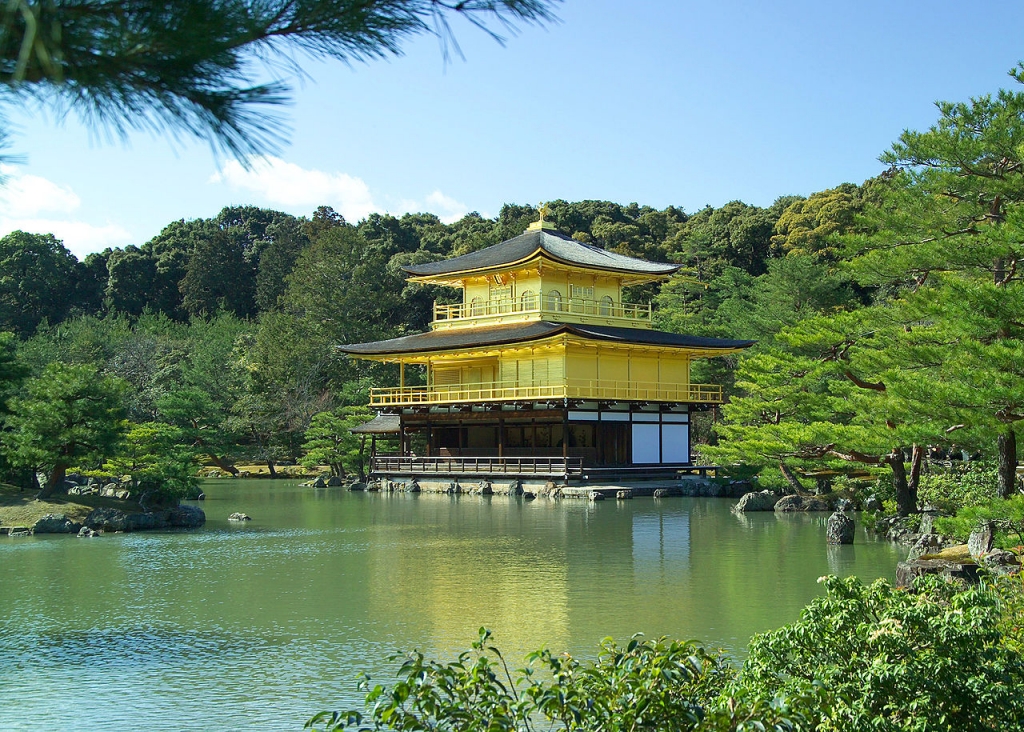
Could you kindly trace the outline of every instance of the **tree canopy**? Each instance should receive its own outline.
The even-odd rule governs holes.
[[[74,0],[14,0],[0,8],[0,82],[7,103],[26,97],[71,110],[122,133],[131,128],[191,134],[244,159],[247,154],[267,152],[281,142],[280,121],[270,112],[289,98],[286,76],[301,74],[297,55],[353,62],[400,54],[403,43],[416,34],[435,33],[447,49],[456,47],[449,18],[459,14],[500,40],[499,30],[513,29],[515,24],[551,21],[553,0],[468,0],[452,3],[435,0],[238,0],[158,2],[151,0],[106,0],[97,3]],[[269,72],[275,81],[257,81]]]

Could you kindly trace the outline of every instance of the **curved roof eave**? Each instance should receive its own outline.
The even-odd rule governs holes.
[[[540,340],[564,333],[590,340],[647,346],[728,352],[732,352],[752,346],[756,341],[709,338],[642,329],[538,321],[530,323],[482,328],[431,331],[377,342],[339,346],[338,350],[357,357],[375,358],[408,354],[452,351],[471,348],[503,346]]]
[[[427,278],[475,273],[525,262],[540,254],[567,265],[634,275],[653,277],[667,276],[679,270],[682,265],[650,262],[612,252],[595,246],[582,243],[560,234],[545,230],[528,231],[521,235],[492,246],[450,259],[416,265],[408,265],[401,268],[409,275],[419,278]]]

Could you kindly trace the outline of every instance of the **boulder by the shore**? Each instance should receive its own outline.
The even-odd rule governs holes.
[[[978,575],[978,565],[972,562],[960,562],[937,558],[921,558],[910,561],[898,563],[896,570],[896,587],[909,587],[915,578],[929,574],[936,574],[944,577],[961,579],[965,581],[972,582],[976,580]]]
[[[738,512],[768,511],[772,511],[779,499],[776,494],[768,490],[758,491],[744,494],[732,510]]]
[[[829,506],[824,500],[814,497],[806,497],[798,495],[787,495],[779,499],[774,506],[774,511],[779,512],[823,512],[829,510]]]
[[[73,521],[64,514],[55,514],[51,513],[44,516],[36,521],[32,528],[33,534],[49,534],[64,533],[68,534],[77,533],[82,528],[82,524]]]

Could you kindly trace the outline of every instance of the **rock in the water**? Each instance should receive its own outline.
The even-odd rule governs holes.
[[[227,520],[232,521],[238,522],[251,521],[251,517],[244,513],[240,512],[235,512],[230,514]]]
[[[616,497],[618,500],[633,499],[633,491],[630,489],[623,489],[616,492]]]
[[[797,495],[787,495],[779,499],[774,506],[774,511],[779,512],[804,512],[829,511],[828,505],[824,500],[814,497],[805,497]]]
[[[367,491],[367,484],[363,482],[357,482],[349,484],[348,489],[350,491]]]
[[[343,482],[341,478],[337,476],[330,476],[325,483],[329,487],[339,487],[343,485]]]
[[[31,535],[31,529],[27,527],[11,527],[8,532],[8,536],[13,538],[22,537],[26,537]]]
[[[323,488],[327,487],[327,483],[322,476],[318,476],[312,483],[312,487],[317,488]]]
[[[876,496],[872,495],[865,500],[864,507],[864,511],[874,512],[883,511],[883,506],[881,500]]]
[[[854,540],[855,530],[854,520],[841,511],[837,511],[828,518],[826,533],[828,544],[852,544]]]
[[[988,521],[983,521],[971,534],[967,543],[971,556],[977,559],[986,555],[992,551],[994,543],[994,526],[992,522]]]
[[[480,482],[478,488],[480,495],[492,495],[494,491],[491,482],[484,480]]]
[[[931,574],[936,574],[946,577],[962,579],[968,581],[976,581],[978,574],[978,566],[974,563],[969,564],[940,559],[917,559],[910,561],[902,562],[897,565],[896,572],[896,586],[901,587],[908,587],[916,577]]]
[[[407,485],[406,492],[413,493],[417,493],[421,492],[421,487],[418,481],[414,477]]]
[[[166,512],[167,516],[168,525],[177,528],[197,528],[205,524],[206,518],[205,512],[196,506],[180,505]]]
[[[82,526],[79,531],[77,535],[80,538],[93,538],[100,535],[101,532],[93,530],[86,526]]]
[[[732,510],[739,512],[762,511],[770,511],[774,509],[776,503],[779,499],[777,495],[765,489],[764,491],[748,493],[742,496],[739,501]]]
[[[63,514],[48,514],[37,520],[32,529],[33,533],[37,534],[72,533],[78,532],[82,525],[72,521]]]
[[[588,496],[590,501],[601,501],[605,500],[605,496],[601,492],[597,491],[591,491]]]

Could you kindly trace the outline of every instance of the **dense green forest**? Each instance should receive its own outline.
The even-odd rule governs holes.
[[[925,493],[944,479],[922,468],[928,456],[974,455],[989,473],[988,487],[950,501],[952,510],[975,508],[1016,494],[1016,434],[1024,414],[1024,291],[1019,270],[1024,224],[1024,93],[1006,91],[960,104],[941,104],[938,124],[924,132],[906,132],[882,158],[885,171],[860,185],[847,183],[809,196],[782,196],[766,209],[737,201],[692,212],[602,201],[551,201],[549,218],[568,236],[625,254],[685,265],[670,281],[629,291],[634,301],[654,301],[657,327],[677,332],[758,340],[742,357],[700,362],[693,380],[725,383],[730,402],[700,432],[702,457],[722,463],[754,465],[766,484],[799,491],[802,471],[866,469],[884,478],[878,485],[901,515],[916,512]],[[212,220],[175,221],[143,245],[104,250],[79,262],[54,237],[16,232],[0,239],[0,329],[6,330],[0,376],[5,386],[4,472],[18,482],[41,471],[57,484],[67,467],[131,467],[110,462],[112,452],[160,453],[159,445],[179,445],[230,472],[235,461],[298,461],[315,415],[319,437],[365,418],[368,388],[397,381],[389,367],[345,359],[334,346],[426,330],[433,301],[453,301],[458,292],[405,282],[401,266],[459,255],[513,237],[537,217],[532,206],[506,204],[493,220],[473,213],[448,226],[431,214],[375,215],[353,224],[325,206],[305,218],[254,207],[228,207]],[[101,404],[122,427],[108,434],[39,439],[56,403],[75,413]],[[337,438],[331,463],[339,470],[359,469],[352,444]],[[104,395],[80,399],[79,382]],[[81,414],[82,431],[97,417]],[[24,379],[23,395],[11,396]]]
[[[146,244],[94,253],[80,263],[54,237],[16,232],[0,240],[0,328],[16,333],[18,360],[38,376],[52,363],[86,365],[125,384],[120,397],[129,422],[176,424],[211,450],[206,458],[226,467],[234,460],[300,460],[304,435],[316,413],[366,404],[369,386],[392,384],[396,377],[387,367],[345,359],[333,346],[427,330],[434,300],[453,301],[459,292],[405,282],[402,265],[456,256],[519,235],[537,215],[533,207],[508,204],[494,220],[471,214],[448,226],[429,214],[373,215],[353,225],[325,206],[306,219],[254,207],[226,208],[214,219],[173,222]],[[863,188],[845,185],[808,198],[785,197],[766,209],[737,202],[696,212],[594,201],[550,203],[551,216],[561,231],[583,241],[650,260],[685,262],[687,273],[662,287],[634,288],[634,300],[655,300],[662,328],[764,340],[787,318],[857,300],[854,293],[817,252],[807,253],[807,241],[843,226],[863,204]],[[776,295],[805,289],[781,314]],[[716,363],[714,377],[728,377],[728,366]]]

